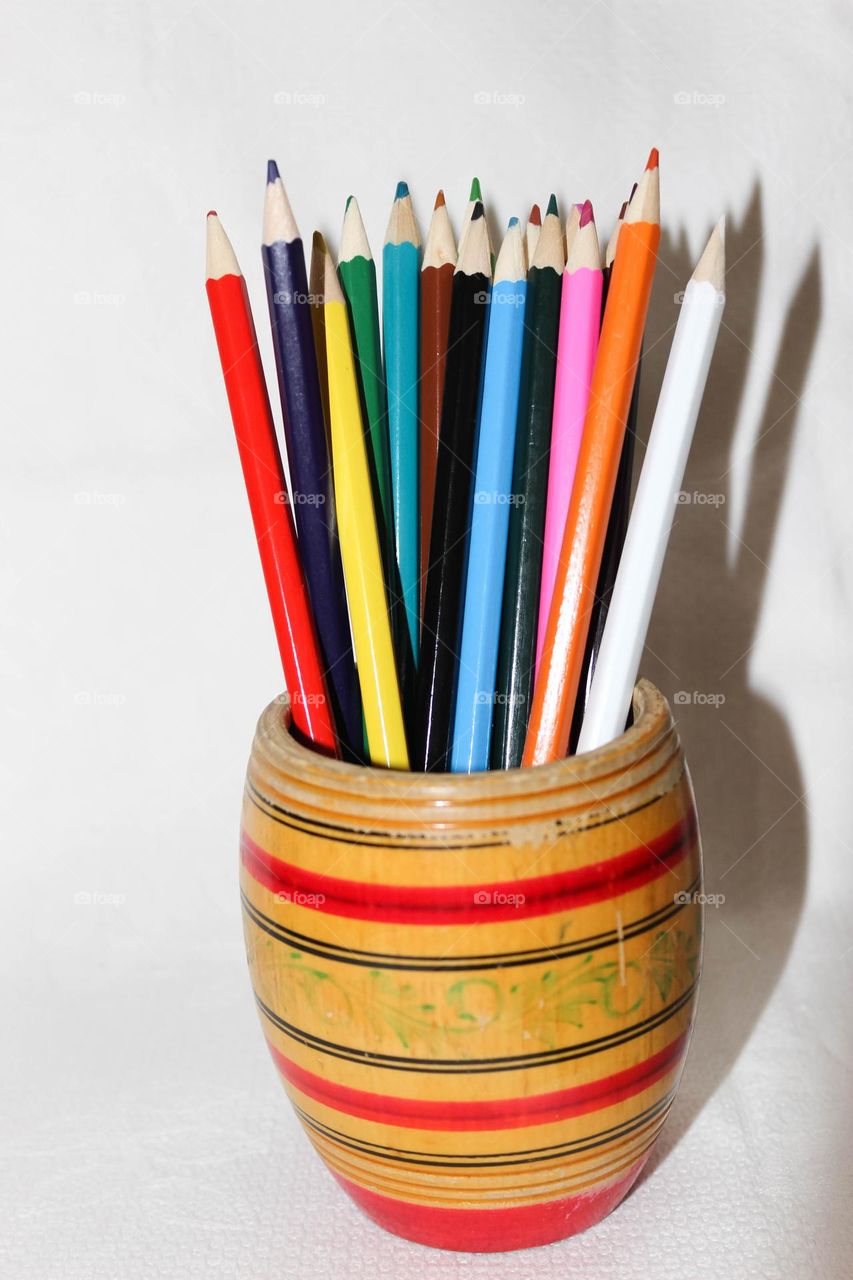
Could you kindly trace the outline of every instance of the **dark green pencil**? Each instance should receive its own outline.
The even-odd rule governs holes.
[[[562,280],[565,261],[562,230],[555,197],[551,196],[528,279],[524,342],[512,489],[512,496],[491,751],[491,767],[496,769],[520,767],[533,692],[543,543]]]

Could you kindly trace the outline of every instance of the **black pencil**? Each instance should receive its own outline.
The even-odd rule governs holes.
[[[489,243],[482,202],[476,202],[454,274],[429,556],[418,674],[412,757],[413,769],[446,770],[449,766],[462,612],[465,557],[471,509],[479,400],[491,277]]]

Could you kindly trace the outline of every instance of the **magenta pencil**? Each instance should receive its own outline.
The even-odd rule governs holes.
[[[559,563],[564,531],[588,402],[590,385],[599,339],[603,278],[599,245],[591,204],[587,200],[582,208],[576,231],[570,228],[569,254],[562,281],[561,305],[556,379],[551,442],[537,639],[536,665],[537,673]]]

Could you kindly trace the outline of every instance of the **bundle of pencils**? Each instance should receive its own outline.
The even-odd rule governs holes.
[[[393,768],[466,772],[540,764],[603,745],[625,728],[680,487],[725,303],[723,221],[716,226],[685,291],[633,504],[631,498],[641,353],[660,236],[658,153],[654,148],[602,254],[591,202],[573,203],[564,224],[553,194],[543,215],[534,203],[525,224],[512,217],[495,258],[480,183],[474,178],[456,244],[443,191],[435,199],[424,251],[408,184],[397,183],[383,248],[381,288],[357,200],[347,198],[338,266],[323,235],[314,232],[309,278],[301,235],[276,164],[268,164],[262,247],[284,446],[282,457],[245,283],[234,251],[215,212],[207,218],[207,293],[296,735],[319,751],[353,762]]]

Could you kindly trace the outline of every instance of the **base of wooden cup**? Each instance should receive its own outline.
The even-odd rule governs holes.
[[[626,1174],[602,1188],[552,1201],[501,1209],[458,1209],[427,1206],[383,1196],[357,1185],[332,1170],[336,1180],[363,1212],[381,1227],[395,1235],[432,1248],[463,1252],[507,1252],[551,1244],[578,1234],[597,1224],[612,1212],[627,1195],[643,1168],[650,1153],[646,1153]]]

